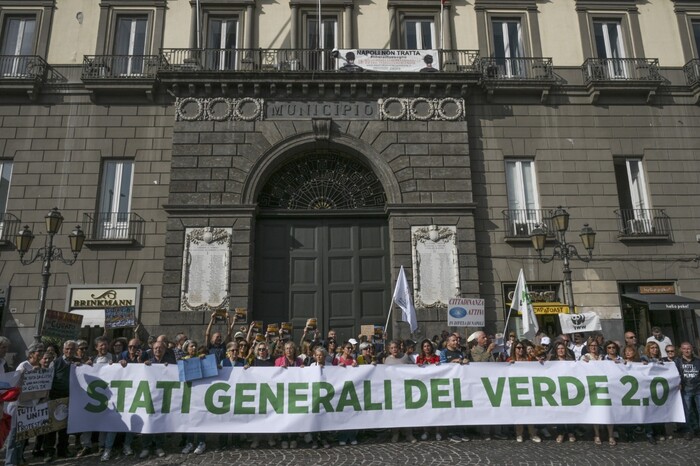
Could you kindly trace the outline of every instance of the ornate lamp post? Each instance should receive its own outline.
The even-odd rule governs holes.
[[[54,237],[59,231],[64,219],[59,210],[55,206],[45,217],[47,235],[44,247],[37,249],[33,256],[25,261],[24,256],[30,249],[34,236],[32,232],[27,225],[15,236],[15,245],[19,254],[22,265],[30,265],[39,259],[43,260],[42,273],[42,283],[40,293],[40,306],[36,325],[35,342],[40,342],[46,305],[46,297],[52,261],[59,261],[67,265],[72,265],[76,261],[85,240],[85,235],[80,226],[76,226],[69,236],[71,250],[73,254],[73,259],[64,259],[62,249],[53,246]]]
[[[569,213],[560,206],[552,212],[552,218],[556,231],[555,230],[554,248],[551,257],[543,257],[542,255],[547,237],[547,232],[543,229],[539,227],[534,229],[530,235],[533,246],[537,252],[541,262],[548,263],[557,258],[563,260],[563,272],[565,280],[565,285],[566,301],[572,312],[576,312],[571,278],[572,274],[570,267],[570,259],[575,258],[587,263],[591,261],[595,242],[596,232],[588,224],[584,224],[579,235],[582,241],[584,247],[587,251],[589,255],[581,257],[575,245],[567,242],[565,236],[569,226]]]

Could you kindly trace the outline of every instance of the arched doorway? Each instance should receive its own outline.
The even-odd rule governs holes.
[[[258,195],[259,215],[256,228],[253,318],[268,323],[292,322],[295,341],[299,338],[308,318],[317,317],[320,331],[335,328],[341,340],[358,336],[362,324],[383,324],[390,300],[389,249],[388,225],[384,209],[386,198],[381,184],[373,172],[361,163],[343,153],[325,150],[308,152],[278,167]]]

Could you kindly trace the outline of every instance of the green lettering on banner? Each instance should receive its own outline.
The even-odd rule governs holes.
[[[163,390],[161,413],[170,413],[170,409],[172,400],[172,393],[175,388],[180,389],[180,381],[158,381],[155,388]]]
[[[141,381],[137,386],[129,412],[133,414],[136,410],[140,408],[145,409],[147,414],[155,414],[150,388],[148,381]]]
[[[340,395],[340,399],[336,407],[336,411],[341,412],[348,406],[352,407],[356,411],[361,411],[361,408],[354,384],[352,381],[346,381],[344,385]]]
[[[531,401],[528,399],[522,399],[521,396],[527,396],[529,393],[528,389],[524,387],[519,387],[519,385],[528,383],[528,377],[510,377],[508,381],[511,400],[511,405],[514,407],[527,407],[531,406]]]
[[[181,413],[186,414],[190,413],[191,396],[191,392],[192,382],[185,382],[184,385],[183,395],[182,398]]]
[[[554,397],[556,390],[556,385],[555,381],[547,377],[532,377],[533,395],[535,402],[535,406],[543,406],[545,399],[549,406],[559,406]],[[546,385],[546,389],[542,387]]]
[[[654,404],[658,406],[665,404],[668,398],[670,389],[668,382],[665,378],[661,377],[654,377],[650,383],[651,399]],[[658,394],[657,388],[660,385],[663,391],[660,397]]]
[[[449,388],[441,388],[441,386],[449,386],[450,382],[449,379],[431,379],[430,383],[431,389],[431,400],[432,408],[450,408],[453,406],[449,400],[445,401],[439,398],[449,396]]]
[[[456,377],[453,381],[454,403],[455,408],[469,408],[473,407],[473,402],[469,399],[464,400],[460,397],[462,396],[461,389],[461,380]]]
[[[269,384],[260,384],[260,393],[259,414],[267,414],[267,408],[269,404],[277,414],[282,414],[284,411],[284,383],[278,383],[276,393],[274,392]],[[238,404],[235,402],[234,412],[236,412]],[[238,398],[238,392],[236,392],[236,401]],[[255,414],[252,412],[248,414]]]
[[[255,394],[246,394],[245,391],[255,391],[257,385],[253,383],[240,383],[235,385],[234,410],[234,414],[239,415],[246,415],[255,414],[255,407],[244,407],[243,403],[251,403],[255,401]],[[279,401],[283,404],[283,399]]]
[[[409,379],[404,381],[405,405],[406,409],[417,409],[423,407],[427,403],[428,397],[428,391],[426,385],[420,380]],[[419,397],[417,401],[413,401],[413,390],[414,388],[418,389]]]
[[[385,410],[389,410],[393,409],[393,398],[392,385],[391,380],[385,380],[384,383],[384,390]]]
[[[621,401],[623,406],[641,406],[641,400],[633,398],[639,388],[639,384],[636,378],[630,375],[626,375],[621,378],[620,381],[623,385],[630,385],[630,388],[627,393],[623,396]]]
[[[502,400],[505,384],[505,378],[501,377],[497,378],[497,383],[496,390],[494,390],[492,385],[490,379],[484,377],[480,379],[485,389],[490,402],[493,407],[500,407]]]
[[[109,387],[117,389],[117,396],[116,411],[122,413],[124,412],[125,396],[125,388],[130,388],[134,385],[131,380],[112,380]]]
[[[372,392],[371,381],[366,379],[363,383],[364,406],[364,410],[367,411],[382,410],[382,402],[372,402],[371,396]]]
[[[308,383],[295,383],[290,383],[288,386],[289,393],[288,398],[288,413],[293,414],[308,414],[308,406],[299,406],[298,403],[304,402],[308,402],[308,393],[298,393],[303,390],[308,390]]]
[[[222,382],[218,382],[213,384],[205,391],[205,406],[208,411],[213,414],[224,414],[230,411],[231,397],[227,395],[222,395],[217,400],[221,404],[218,406],[214,404],[214,395],[219,391],[227,392],[230,388],[230,385]],[[238,396],[236,396],[236,401],[238,401]]]
[[[574,377],[568,376],[562,376],[558,378],[561,394],[561,402],[562,406],[575,406],[581,404],[585,397],[585,389],[583,383]],[[570,396],[569,386],[573,386],[576,391],[573,397]]]
[[[92,413],[101,413],[107,409],[109,397],[105,394],[96,390],[100,389],[105,391],[109,386],[108,382],[98,379],[89,383],[86,392],[89,397],[98,402],[97,405],[88,404],[83,408]]]
[[[609,391],[607,385],[599,386],[599,384],[607,384],[608,381],[607,376],[588,376],[587,379],[588,388],[590,395],[590,402],[592,406],[612,406],[612,401],[608,398],[601,397],[604,395],[608,395]]]
[[[331,402],[335,394],[335,390],[332,384],[325,382],[314,382],[312,385],[312,413],[319,413],[322,404],[325,412],[334,412]],[[323,389],[325,394],[320,394]]]

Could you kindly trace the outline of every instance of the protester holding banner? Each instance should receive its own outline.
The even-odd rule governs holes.
[[[128,364],[140,363],[144,361],[142,359],[142,355],[141,342],[136,338],[129,340],[127,347],[127,351],[123,352],[121,358],[118,362],[124,367]]]
[[[349,340],[343,344],[341,355],[338,358],[338,366],[350,366],[354,367],[358,365],[356,360],[352,353],[353,351],[353,345]]]
[[[573,354],[569,351],[565,342],[560,340],[554,343],[551,354],[549,358],[550,361],[573,361]],[[569,424],[562,424],[555,426],[558,433],[556,439],[556,443],[562,443],[566,435],[568,438],[569,442],[575,442],[576,438],[573,426]]]
[[[691,440],[699,427],[700,413],[700,358],[696,357],[693,352],[693,346],[688,342],[683,342],[680,347],[681,355],[675,362],[681,379],[681,391],[686,421],[684,426],[685,436],[686,440]]]
[[[325,345],[325,348],[327,352],[327,356],[326,365],[338,365],[337,350],[337,340],[334,338],[328,338]]]
[[[16,441],[17,431],[17,425],[14,421],[6,442],[5,466],[19,466],[25,463],[24,454],[25,441]],[[16,371],[22,374],[22,378],[28,373],[40,367],[40,361],[45,351],[44,345],[38,343],[31,344],[27,351],[27,359],[18,365]],[[17,401],[8,403],[4,410],[13,417],[16,413],[18,406],[28,406],[37,402],[39,400],[23,401]]]
[[[54,376],[49,399],[54,400],[69,397],[70,375],[70,368],[74,361],[77,346],[75,340],[66,340],[63,345],[63,354],[54,361]],[[66,428],[46,434],[45,443],[45,462],[51,462],[55,456],[62,458],[70,456],[68,449],[69,439]]]
[[[384,365],[413,364],[410,358],[405,354],[400,354],[399,350],[401,342],[397,340],[394,340],[389,343],[388,350],[388,354],[384,359]],[[398,442],[400,434],[403,434],[407,441],[414,443],[418,442],[413,435],[411,428],[404,428],[402,429],[392,429],[392,433],[391,442],[394,443]]]
[[[612,361],[616,363],[623,363],[624,361],[620,354],[620,349],[618,344],[611,340],[605,341],[605,349],[606,353],[603,359],[605,360]]]
[[[142,437],[142,450],[139,456],[140,459],[146,459],[150,454],[150,449],[155,447],[155,454],[160,458],[161,458],[167,455],[163,449],[165,442],[165,434],[149,434]],[[145,361],[144,364],[148,366],[161,364],[168,365],[169,363],[176,364],[173,355],[171,362],[166,355],[166,344],[162,341],[157,340],[152,346],[153,357]]]
[[[492,352],[495,348],[496,345],[490,341],[484,331],[478,331],[471,334],[467,342],[474,346],[471,346],[471,360],[474,362],[494,362],[495,360]]]

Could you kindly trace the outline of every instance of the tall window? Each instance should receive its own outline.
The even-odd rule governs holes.
[[[34,44],[36,28],[36,16],[7,16],[4,21],[2,35],[2,46],[0,50],[0,55],[11,56],[17,57],[1,59],[0,64],[2,76],[18,76],[26,73],[27,59],[23,57],[34,54]]]
[[[653,219],[650,210],[650,204],[647,189],[646,178],[641,159],[627,159],[623,160],[615,161],[615,170],[618,195],[624,226],[629,234],[651,233],[653,225]]]
[[[696,21],[692,21],[692,29],[695,45],[696,55],[697,53],[696,58],[700,58],[700,20]]]
[[[506,160],[506,179],[508,199],[508,208],[514,223],[513,228],[514,233],[519,236],[527,236],[542,221],[541,219],[535,170],[533,160]]]
[[[594,22],[594,31],[597,54],[598,58],[607,58],[607,69],[610,78],[627,78],[626,66],[623,60],[626,56],[623,41],[622,30],[620,21],[614,20],[607,20],[605,21],[598,21]]]
[[[492,22],[493,31],[494,53],[499,70],[499,73],[509,77],[515,76],[519,76],[523,67],[519,59],[524,56],[521,26],[520,20],[507,20],[499,19]]]
[[[0,238],[3,238],[5,219],[5,214],[7,206],[12,169],[12,162],[0,160]]]
[[[117,76],[122,75],[138,75],[143,73],[144,69],[144,58],[146,47],[146,35],[148,20],[147,16],[118,16],[115,36],[114,49],[114,54],[118,56],[115,60],[114,64]]]
[[[103,175],[101,187],[100,210],[97,215],[96,224],[97,230],[95,234],[97,239],[115,239],[128,238],[132,181],[133,177],[133,161],[105,161],[103,168]]]
[[[207,43],[205,48],[213,49],[211,57],[212,61],[211,65],[213,69],[222,70],[235,70],[238,27],[238,22],[237,18],[224,18],[210,17],[208,23]]]
[[[312,50],[319,50],[319,52],[311,52],[309,66],[313,69],[330,70],[335,68],[336,62],[329,53],[333,48],[337,47],[338,39],[338,20],[336,16],[328,17],[322,16],[321,24],[319,29],[318,16],[307,16],[306,21],[306,39],[305,48]]]
[[[433,18],[425,19],[420,19],[412,18],[404,20],[405,34],[405,45],[406,49],[415,50],[433,49],[436,43],[435,36],[435,26]]]

